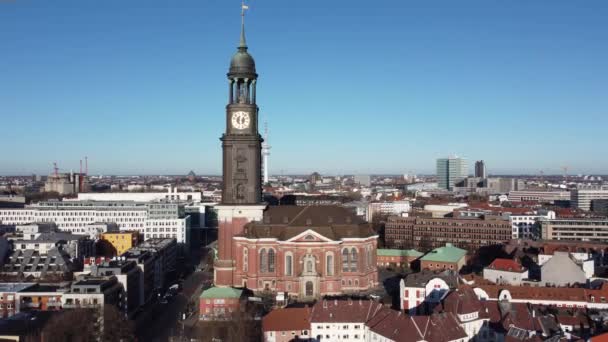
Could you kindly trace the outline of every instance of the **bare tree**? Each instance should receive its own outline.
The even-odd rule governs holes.
[[[103,340],[108,342],[129,341],[135,340],[135,329],[134,322],[126,319],[123,313],[120,312],[116,306],[106,304],[104,307],[104,319]]]
[[[70,309],[59,312],[49,320],[43,331],[43,336],[42,341],[47,342],[88,342],[97,341],[96,337],[98,333],[98,328],[97,324],[98,316],[96,310],[90,309]]]

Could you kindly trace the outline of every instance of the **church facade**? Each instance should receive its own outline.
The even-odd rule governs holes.
[[[360,219],[348,209],[336,206],[269,206],[262,201],[261,154],[262,139],[258,129],[258,108],[256,100],[257,75],[253,57],[249,54],[245,39],[244,22],[242,22],[240,44],[231,61],[228,75],[228,104],[226,108],[226,129],[221,138],[223,153],[223,178],[222,201],[217,207],[219,228],[218,239],[218,257],[214,265],[215,287],[244,287],[256,291],[286,292],[290,296],[309,299],[318,298],[322,296],[364,291],[377,286],[376,251],[378,237],[369,224]]]

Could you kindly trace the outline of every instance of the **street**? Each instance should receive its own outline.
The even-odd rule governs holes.
[[[203,285],[206,281],[213,280],[213,272],[195,271],[185,278],[182,285],[182,290],[175,296],[168,300],[168,304],[162,304],[158,302],[144,308],[142,313],[136,320],[136,333],[138,341],[153,342],[162,342],[169,341],[169,337],[174,336],[181,336],[185,325],[186,327],[194,325],[198,320],[198,298],[201,294]],[[195,313],[185,321],[181,320],[183,312],[185,311],[189,302],[193,302],[195,306]]]

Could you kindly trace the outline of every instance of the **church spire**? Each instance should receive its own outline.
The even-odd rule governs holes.
[[[241,31],[239,49],[247,49],[246,41],[245,36],[245,26],[244,22],[245,14],[245,10],[249,8],[247,7],[249,6],[245,5],[244,0],[242,2],[241,10],[242,8],[241,15],[242,18],[241,23]]]

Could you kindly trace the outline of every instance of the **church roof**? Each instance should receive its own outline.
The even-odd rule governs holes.
[[[249,238],[275,238],[282,241],[288,240],[301,234],[308,230],[311,230],[327,238],[335,241],[347,238],[365,238],[377,235],[368,223],[356,216],[354,212],[349,209],[338,206],[269,206],[267,210],[265,211],[261,222],[257,221],[247,224],[245,228],[245,236]]]

